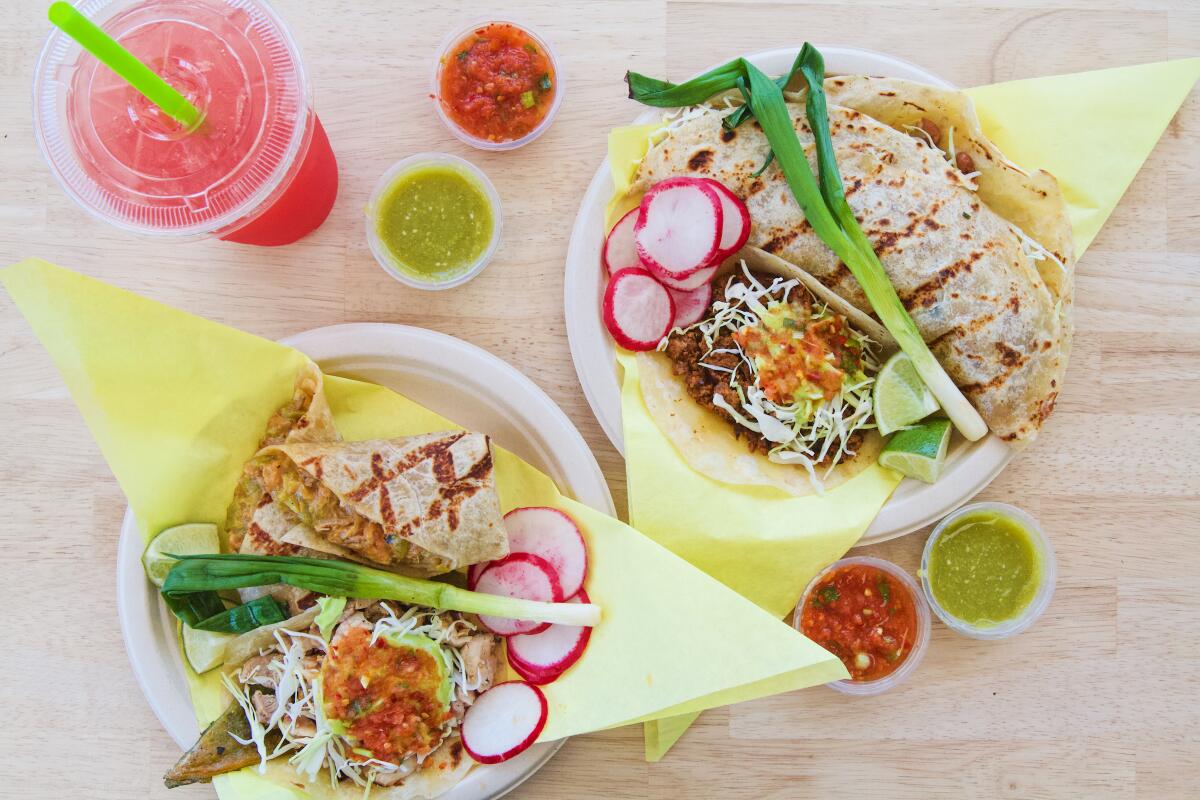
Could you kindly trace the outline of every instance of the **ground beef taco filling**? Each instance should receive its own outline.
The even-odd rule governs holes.
[[[686,329],[673,331],[661,347],[692,400],[729,423],[735,436],[752,452],[788,464],[787,450],[812,466],[830,467],[861,446],[864,430],[874,427],[870,419],[870,374],[877,370],[870,341],[850,328],[845,317],[815,300],[797,281],[748,270],[730,277],[711,306],[705,320]]]

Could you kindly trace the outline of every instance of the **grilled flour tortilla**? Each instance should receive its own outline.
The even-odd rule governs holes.
[[[227,545],[231,551],[249,554],[344,558],[415,576],[432,576],[482,561],[503,557],[508,551],[495,485],[489,439],[482,434],[450,431],[396,439],[341,443],[325,396],[321,372],[311,363],[298,375],[293,399],[271,416],[258,453],[245,466],[226,519]]]
[[[982,135],[969,102],[963,95],[905,82],[857,78],[833,78],[826,82],[832,138],[847,197],[905,306],[937,358],[997,435],[1018,447],[1032,441],[1053,408],[1061,387],[1069,347],[1073,257],[1066,206],[1053,178],[1046,173],[1027,175],[1006,161]],[[752,120],[729,132],[721,127],[722,110],[712,110],[683,117],[649,152],[641,164],[633,190],[644,191],[659,180],[676,175],[709,176],[725,184],[746,202],[753,223],[749,243],[795,264],[866,313],[872,313],[868,301],[850,272],[811,230],[776,164],[755,177],[770,149],[761,129]],[[792,102],[788,109],[816,172],[815,150],[802,103]],[[971,157],[952,161],[930,144],[920,118],[928,118],[938,129],[938,146],[948,149],[953,125],[955,151]],[[886,124],[868,113],[878,114],[897,126]],[[903,127],[916,117],[915,132]],[[862,106],[861,112],[835,103]]]
[[[343,443],[291,443],[266,448],[255,458],[264,462],[260,476],[276,503],[290,511],[304,525],[283,535],[284,542],[343,557],[349,552],[359,560],[416,575],[435,575],[509,554],[495,483],[492,453],[487,435],[462,431],[447,431],[410,437]]]

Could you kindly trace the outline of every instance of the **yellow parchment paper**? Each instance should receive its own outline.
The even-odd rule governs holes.
[[[185,521],[222,521],[242,464],[251,455],[271,412],[291,396],[293,379],[306,357],[292,349],[179,311],[42,261],[30,260],[0,271],[0,279],[54,360],[127,497],[144,536]],[[623,523],[560,494],[548,477],[507,451],[496,448],[496,474],[503,508],[545,504],[563,509],[580,523],[588,542],[590,561],[588,592],[604,612],[583,659],[545,691],[551,710],[543,741],[658,717],[686,713],[837,679],[845,674],[840,662],[774,617]],[[383,387],[330,376],[326,389],[339,431],[348,440],[412,434],[451,427],[453,423]],[[294,793],[247,770],[216,780],[220,796],[242,800],[293,797]],[[213,672],[190,680],[198,718],[202,723],[218,714],[227,701]]]
[[[822,568],[842,555],[859,539],[899,481],[899,475],[875,466],[822,497],[791,498],[774,490],[722,484],[691,471],[651,419],[643,402],[635,363],[628,353],[618,352],[623,373],[622,408],[631,525],[779,617],[789,612],[806,583]],[[1189,59],[1003,83],[969,90],[985,132],[1012,161],[1025,167],[1046,169],[1056,176],[1068,201],[1078,255],[1087,249],[1200,75],[1200,58]],[[616,192],[608,208],[609,225],[637,200],[626,193],[658,124],[618,127],[609,134],[609,162]],[[660,760],[694,719],[694,714],[645,724],[646,759]]]

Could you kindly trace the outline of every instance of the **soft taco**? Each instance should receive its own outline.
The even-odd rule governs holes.
[[[341,442],[333,425],[320,372],[313,367],[299,374],[294,399],[272,416],[258,453],[245,465],[227,516],[226,527],[230,551],[250,554],[345,558],[416,576],[431,576],[507,555],[508,550],[495,483],[490,441],[486,435],[462,431],[447,431],[387,440]]]
[[[1073,254],[1065,203],[1053,177],[1044,172],[1028,174],[1008,162],[982,134],[969,99],[964,94],[903,81],[837,76],[825,81],[832,141],[847,200],[911,317],[938,360],[995,434],[1017,447],[1032,441],[1051,412],[1062,386],[1070,339]],[[721,123],[737,109],[727,101],[691,108],[662,131],[639,166],[633,189],[637,193],[670,176],[715,178],[746,204],[752,223],[748,244],[783,258],[869,315],[872,308],[851,272],[813,231],[771,155],[767,140],[756,120],[731,129]],[[792,124],[816,171],[814,144],[800,93],[787,104]]]
[[[875,461],[881,442],[872,419],[871,390],[881,355],[893,348],[886,329],[797,268],[769,254],[749,248],[717,274],[713,304],[700,322],[671,332],[656,351],[636,355],[643,397],[651,417],[693,470],[725,483],[772,486],[796,496],[835,487]]]
[[[271,628],[252,631],[232,641],[226,653],[238,655],[224,666],[221,680],[232,697],[228,709],[204,731],[197,742],[164,777],[168,788],[209,781],[217,775],[256,766],[259,772],[283,785],[296,786],[312,798],[362,798],[365,793],[378,800],[412,800],[437,797],[460,782],[475,764],[461,745],[459,733],[464,714],[477,697],[491,685],[500,668],[500,640],[458,613],[380,601],[351,599],[333,607],[333,617],[324,628],[318,624],[316,607]],[[309,593],[302,602],[312,605],[318,599]]]

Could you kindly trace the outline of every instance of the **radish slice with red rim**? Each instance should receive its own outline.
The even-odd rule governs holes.
[[[500,763],[517,755],[531,746],[544,729],[548,716],[548,704],[541,690],[528,682],[512,681],[498,684],[479,695],[468,709],[462,721],[461,740],[464,748],[475,761],[484,764]]]
[[[720,265],[719,263],[691,274],[685,278],[680,279],[669,275],[654,273],[654,277],[667,288],[679,291],[691,291],[711,283],[717,272]]]
[[[711,265],[719,251],[723,229],[723,206],[720,194],[706,181],[694,178],[678,177],[661,181],[650,189],[643,198],[635,227],[635,240],[638,257],[642,264],[652,267],[656,273],[663,273],[682,278]]]
[[[507,650],[510,663],[516,671],[532,683],[543,685],[555,680],[576,663],[583,653],[590,639],[591,629],[586,627],[552,624],[542,633],[512,636],[507,641]],[[590,603],[587,593],[581,589],[579,594],[567,601],[573,603]]]
[[[635,208],[628,212],[618,220],[608,234],[602,252],[602,258],[607,270],[610,275],[627,268],[635,268],[641,266],[636,247],[634,235],[639,209]]]
[[[477,583],[478,577],[482,572],[485,569],[493,563],[491,560],[479,563],[468,566],[467,579],[467,586],[469,590],[474,591]]]
[[[675,316],[672,328],[685,328],[698,322],[706,317],[711,306],[713,290],[711,282],[689,291],[682,291],[667,287],[675,306]]]
[[[528,553],[512,553],[507,557],[493,562],[481,571],[476,581],[475,592],[553,603],[562,602],[564,597],[558,575],[550,564],[542,557]],[[489,630],[501,636],[539,632],[549,628],[549,623],[483,615],[479,615],[480,622]]]
[[[702,179],[720,196],[722,207],[722,232],[717,254],[714,261],[721,261],[741,249],[749,238],[751,226],[750,214],[742,200],[723,184],[711,179]]]
[[[603,315],[607,328],[617,343],[628,350],[639,351],[653,350],[670,329],[675,312],[673,301],[665,288],[645,269],[632,268],[619,271],[611,277],[603,299]]]
[[[587,573],[588,558],[586,545],[581,532],[574,520],[564,512],[552,507],[526,507],[514,509],[503,517],[511,553],[529,553],[545,559],[556,572],[564,597],[571,597],[581,590]]]

